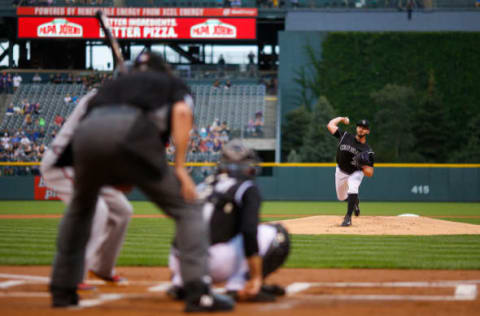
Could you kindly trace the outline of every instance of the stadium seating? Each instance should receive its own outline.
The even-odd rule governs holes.
[[[250,137],[246,130],[249,121],[254,120],[257,112],[265,113],[265,103],[266,89],[264,85],[252,84],[233,84],[229,89],[224,86],[215,87],[210,84],[190,84],[191,89],[195,102],[194,113],[197,129],[208,128],[215,121],[225,122],[229,128],[231,137]],[[45,120],[45,137],[39,142],[48,145],[52,139],[52,133],[59,128],[54,123],[55,118],[58,114],[65,118],[74,110],[75,103],[66,104],[64,98],[68,94],[79,98],[87,92],[83,84],[51,83],[36,84],[26,83],[21,85],[13,96],[12,103],[16,106],[20,106],[24,100],[30,103],[41,103],[41,113],[33,116],[33,121],[42,116]],[[5,115],[0,127],[1,131],[7,130],[11,133],[21,130],[34,129],[33,127],[24,128],[25,115],[15,114],[10,116]],[[199,152],[188,154],[188,161],[196,162],[216,161],[219,153],[211,152]]]
[[[12,103],[15,105],[20,105],[25,98],[29,102],[40,103],[41,107],[41,116],[46,120],[45,129],[47,137],[44,138],[43,143],[48,144],[52,138],[50,136],[53,131],[54,127],[53,121],[56,115],[60,115],[65,118],[73,111],[75,104],[71,103],[67,105],[64,101],[65,96],[69,94],[72,96],[80,96],[86,93],[84,86],[80,84],[25,84],[21,85],[14,95]],[[14,115],[12,116],[5,116],[1,126],[2,130],[7,129],[13,131],[21,128],[24,121],[24,115]]]
[[[226,121],[232,131],[236,131],[237,133],[241,133],[249,120],[254,118],[257,112],[265,113],[265,97],[266,91],[264,85],[234,85],[228,89],[223,87],[216,88],[210,85],[194,85],[190,87],[195,100],[195,107],[194,112],[196,126],[203,127],[210,125],[215,119],[219,119],[221,122]]]

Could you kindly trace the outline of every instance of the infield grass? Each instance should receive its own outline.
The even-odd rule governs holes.
[[[349,235],[293,235],[292,240],[292,252],[285,266],[299,268],[357,268],[420,269],[480,269],[480,235],[420,236],[371,236]],[[56,218],[46,219],[0,219],[0,265],[48,265],[52,263],[55,250],[55,240],[60,219]],[[174,229],[173,221],[164,218],[132,218],[118,265],[135,266],[166,266]],[[362,202],[362,215],[396,215],[404,213],[414,213],[426,216],[460,216],[444,219],[480,224],[480,218],[462,218],[462,216],[480,216],[480,203],[420,203]],[[338,202],[266,202],[262,208],[263,220],[279,220],[272,215],[283,214],[293,218],[298,215],[344,215],[346,204]],[[65,208],[61,202],[16,202],[1,201],[0,206],[0,214],[61,214]],[[153,205],[146,202],[134,202],[135,214],[158,214]]]

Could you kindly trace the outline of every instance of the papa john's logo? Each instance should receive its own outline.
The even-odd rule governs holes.
[[[190,34],[192,38],[237,38],[237,30],[235,26],[222,22],[217,19],[209,19],[202,23],[198,24],[191,27]]]
[[[83,26],[70,22],[66,19],[55,19],[50,22],[42,24],[37,27],[37,33],[38,37],[83,37]]]

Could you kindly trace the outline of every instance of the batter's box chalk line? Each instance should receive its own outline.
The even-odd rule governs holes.
[[[462,281],[446,281],[424,282],[297,282],[289,285],[286,290],[288,296],[294,296],[308,299],[339,300],[388,301],[471,301],[477,299],[478,291],[477,284],[480,284],[480,280],[464,280]],[[449,296],[429,295],[400,295],[378,294],[373,295],[343,294],[329,295],[320,294],[316,295],[310,294],[300,294],[312,288],[322,288],[320,287],[353,288],[396,288],[440,288],[453,287],[455,290],[454,295]]]

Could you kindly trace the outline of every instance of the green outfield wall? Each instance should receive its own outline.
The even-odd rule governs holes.
[[[362,200],[377,201],[448,201],[471,202],[480,201],[480,167],[461,167],[376,167],[374,177],[370,178],[365,178],[360,188],[360,196]],[[334,177],[335,169],[330,163],[323,167],[264,167],[270,176],[258,176],[258,182],[265,200],[310,200],[329,201],[336,200]],[[44,187],[41,181],[34,181],[34,177],[0,177],[0,200],[23,200],[46,199],[53,197],[53,192]],[[144,196],[135,190],[128,197],[133,200],[144,200]]]

